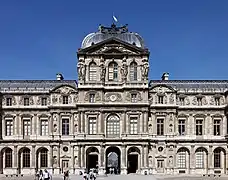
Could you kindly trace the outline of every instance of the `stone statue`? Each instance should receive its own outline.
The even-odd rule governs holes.
[[[84,80],[85,76],[85,65],[82,63],[78,63],[78,76],[79,80]]]
[[[104,81],[105,80],[106,70],[105,66],[102,64],[101,66],[100,79],[102,81]]]
[[[144,79],[148,79],[149,67],[148,63],[146,63],[142,66],[141,67],[141,71],[143,80]]]
[[[77,156],[74,157],[75,161],[75,166],[79,165],[78,164],[78,161]]]
[[[53,128],[54,130],[54,132],[57,132],[57,125],[55,123]]]
[[[125,64],[123,64],[121,68],[121,71],[122,79],[125,80],[127,79],[128,69],[127,65]]]
[[[55,164],[56,166],[57,162],[57,157],[55,155],[53,158],[53,164]]]
[[[169,158],[169,165],[172,166],[173,164],[173,157],[171,155]]]

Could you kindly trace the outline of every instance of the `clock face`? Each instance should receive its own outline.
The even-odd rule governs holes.
[[[115,96],[114,94],[110,96],[110,99],[112,102],[116,101],[117,98],[116,95]]]

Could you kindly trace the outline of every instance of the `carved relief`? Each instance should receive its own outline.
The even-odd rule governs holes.
[[[185,105],[190,105],[190,102],[189,97],[185,97],[184,101],[185,103]]]
[[[225,104],[225,99],[226,98],[222,97],[220,99],[220,104],[223,105]]]
[[[122,101],[122,97],[120,93],[108,93],[106,94],[105,95],[105,99],[107,102],[111,102],[109,101],[114,102],[118,102]]]
[[[105,64],[101,64],[100,69],[101,73],[100,71],[100,79],[101,81],[105,81],[106,69],[104,65]]]
[[[89,101],[90,95],[91,94],[95,94],[95,100],[97,101],[101,101],[101,96],[99,92],[93,91],[89,91],[91,92],[87,92],[85,95],[84,101],[85,99],[85,101]]]
[[[141,93],[136,91],[137,92],[133,91],[131,92],[127,92],[126,95],[125,100],[127,101],[131,101],[131,94],[137,94],[137,101],[142,101],[142,98]]]
[[[17,104],[16,99],[14,96],[8,95],[7,96],[3,96],[2,105],[4,105],[5,106],[7,102],[6,103],[7,99],[7,98],[11,98],[12,99],[12,103],[11,101],[12,105],[16,105]]]
[[[173,166],[173,158],[174,157],[170,156],[168,162],[170,163],[168,163],[170,167]]]
[[[122,81],[126,81],[128,72],[128,68],[126,64],[124,63],[121,68],[121,71]]]
[[[20,105],[24,105],[24,99],[27,98],[29,99],[29,105],[34,105],[34,101],[32,96],[24,95],[26,96],[21,96],[19,102]]]
[[[192,105],[197,105],[197,99],[194,95],[192,102]]]
[[[170,104],[174,104],[174,94],[171,94],[169,100],[169,102]]]
[[[77,69],[78,67],[78,79],[83,81],[84,79],[85,81],[85,75],[86,69],[85,65],[81,62],[79,62],[78,65]]]
[[[211,105],[215,105],[215,101],[214,97],[211,97],[210,100],[209,104]]]
[[[150,93],[149,96],[149,103],[152,104],[153,104],[153,94]]]
[[[202,99],[202,103],[203,105],[207,105],[208,103],[206,97],[203,97]]]
[[[73,103],[77,103],[78,101],[78,94],[75,94],[73,97]]]
[[[48,96],[39,96],[37,101],[37,105],[41,105],[42,101],[42,98],[47,98],[47,105],[51,104],[50,103],[50,97]]]
[[[147,80],[148,78],[149,69],[149,65],[148,62],[145,62],[141,67],[142,80]]]
[[[52,103],[54,104],[58,103],[58,96],[57,95],[53,95],[52,98]]]

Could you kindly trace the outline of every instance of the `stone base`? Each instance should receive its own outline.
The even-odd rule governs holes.
[[[125,167],[123,168],[121,168],[121,174],[127,174],[127,168]]]

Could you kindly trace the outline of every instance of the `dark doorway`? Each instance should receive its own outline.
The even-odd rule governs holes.
[[[88,167],[88,170],[93,168],[97,168],[96,167],[98,163],[98,155],[94,154],[89,154],[88,157],[88,164],[87,162],[88,166],[87,169]]]
[[[120,174],[121,167],[120,160],[120,152],[119,148],[115,147],[109,147],[108,149],[107,147],[106,154],[106,173],[109,174]]]
[[[136,173],[136,172],[138,168],[138,155],[136,154],[129,154],[128,157],[128,173]]]

